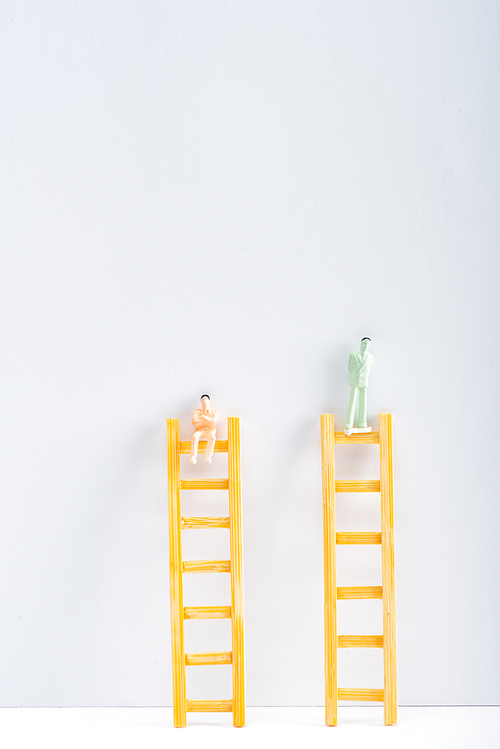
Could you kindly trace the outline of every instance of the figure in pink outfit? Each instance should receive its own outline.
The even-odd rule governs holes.
[[[196,409],[193,414],[192,423],[196,430],[192,438],[190,463],[196,464],[197,460],[198,444],[200,439],[207,440],[207,445],[205,451],[205,461],[211,464],[211,458],[213,454],[216,437],[216,423],[218,416],[216,409],[210,408],[210,399],[209,395],[205,394],[200,397],[201,404],[201,408]]]

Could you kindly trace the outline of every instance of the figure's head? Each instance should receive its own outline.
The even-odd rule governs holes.
[[[360,349],[362,353],[363,353],[369,349],[371,343],[371,339],[367,337],[366,337],[361,340]]]
[[[210,401],[210,399],[209,395],[205,394],[203,394],[200,398],[201,404],[204,410],[208,409]]]

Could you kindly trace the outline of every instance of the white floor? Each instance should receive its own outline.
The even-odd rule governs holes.
[[[355,707],[342,706],[339,711],[339,727],[327,729],[323,724],[323,707],[283,707],[247,708],[247,727],[233,729],[230,714],[189,714],[187,728],[175,730],[172,726],[172,709],[166,708],[0,708],[0,739],[4,749],[30,748],[71,749],[89,748],[94,749],[174,749],[178,747],[215,747],[219,749],[245,747],[260,749],[265,747],[294,745],[304,747],[344,749],[378,749],[405,748],[426,749],[500,749],[500,707],[399,707],[397,726],[387,727],[383,725],[382,708],[373,706]]]

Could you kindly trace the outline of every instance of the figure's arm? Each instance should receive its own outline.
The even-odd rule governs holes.
[[[355,357],[352,355],[354,354],[350,354],[348,362],[348,371],[351,372],[355,370],[356,366]]]
[[[217,413],[214,409],[210,414],[202,414],[201,419],[203,422],[203,426],[208,429],[215,429],[215,424],[217,420]]]
[[[217,412],[208,413],[204,412],[199,408],[193,415],[192,423],[197,429],[214,430],[215,428],[215,423],[217,419]]]
[[[361,368],[364,372],[368,371],[369,372],[372,366],[374,361],[374,357],[373,355],[369,353],[364,363]]]

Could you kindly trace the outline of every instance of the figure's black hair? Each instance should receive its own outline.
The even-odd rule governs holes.
[[[200,400],[204,398],[205,397],[209,399],[210,401],[210,396],[207,394],[202,394],[204,395],[200,396]]]
[[[371,339],[369,337],[365,337],[361,339],[362,341],[365,340],[369,340],[371,343]]]

